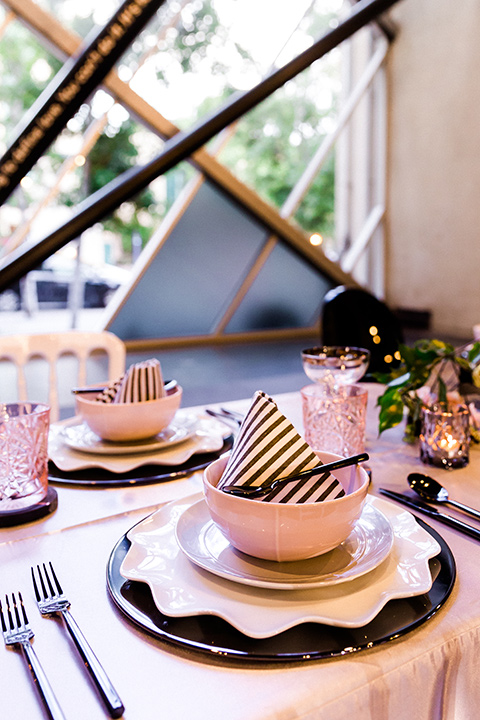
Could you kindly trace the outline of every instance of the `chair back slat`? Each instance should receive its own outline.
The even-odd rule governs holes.
[[[18,401],[37,400],[28,396],[29,392],[26,371],[29,364],[34,360],[40,358],[48,364],[48,402],[51,408],[51,421],[58,420],[60,413],[59,386],[60,377],[59,370],[59,361],[73,355],[77,362],[76,374],[71,379],[71,386],[77,385],[82,386],[87,384],[87,375],[88,363],[96,352],[105,353],[107,360],[107,375],[100,380],[109,381],[118,378],[125,372],[126,350],[124,342],[111,332],[87,332],[74,330],[64,332],[0,336],[0,361],[9,360],[16,368],[16,394]]]

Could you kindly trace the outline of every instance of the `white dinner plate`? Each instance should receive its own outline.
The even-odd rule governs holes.
[[[73,422],[63,427],[61,435],[63,442],[69,447],[77,451],[103,455],[120,455],[142,453],[157,451],[184,441],[194,434],[196,420],[194,416],[174,417],[168,427],[153,437],[132,442],[120,442],[104,441],[95,433],[88,426],[80,417]]]
[[[178,466],[188,461],[194,454],[216,452],[222,448],[225,439],[229,434],[228,429],[221,423],[209,416],[188,414],[188,416],[180,412],[178,416],[188,418],[188,422],[194,422],[193,434],[181,442],[166,445],[155,450],[140,453],[120,454],[100,454],[78,451],[68,446],[64,440],[64,430],[79,423],[79,417],[54,423],[50,427],[48,448],[49,456],[58,469],[64,472],[75,471],[99,468],[115,473],[125,473],[145,465]]]
[[[393,533],[391,525],[382,513],[370,504],[366,504],[361,516],[347,540],[330,552],[307,560],[281,563],[252,557],[236,550],[213,521],[208,510],[205,500],[200,500],[185,510],[180,517],[176,526],[176,538],[179,546],[191,561],[206,570],[225,579],[257,587],[277,589],[303,589],[327,586],[349,581],[372,570],[380,564],[391,550],[393,543]]]
[[[393,546],[383,562],[369,572],[348,582],[307,589],[274,589],[242,584],[225,579],[203,569],[191,562],[177,544],[175,528],[184,510],[204,496],[200,494],[169,503],[130,530],[127,536],[131,544],[120,568],[121,575],[127,579],[146,583],[150,587],[156,607],[168,617],[184,617],[202,615],[214,615],[224,619],[241,632],[256,639],[270,637],[302,623],[313,622],[339,627],[360,627],[370,622],[389,600],[419,595],[429,591],[433,582],[429,562],[441,549],[436,540],[416,522],[412,514],[387,501],[371,497],[366,501],[382,513],[391,525],[394,537]]]

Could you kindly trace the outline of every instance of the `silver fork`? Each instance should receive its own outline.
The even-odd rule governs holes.
[[[35,685],[38,689],[49,715],[52,720],[65,720],[65,717],[46,675],[40,663],[30,640],[35,636],[29,624],[21,593],[19,592],[17,601],[15,594],[11,594],[11,605],[7,594],[5,598],[6,608],[5,614],[0,600],[0,613],[2,630],[6,646],[20,646],[34,680]]]
[[[31,571],[33,584],[38,607],[42,615],[61,614],[86,667],[92,678],[111,717],[116,718],[121,717],[124,712],[124,707],[122,702],[106,673],[69,610],[70,603],[64,594],[56,575],[51,562],[48,571],[45,563],[36,566],[38,583],[32,566]]]

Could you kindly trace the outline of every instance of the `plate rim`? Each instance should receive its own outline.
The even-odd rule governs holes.
[[[456,563],[450,547],[439,533],[418,517],[414,516],[416,522],[428,532],[440,544],[440,553],[429,562],[437,562],[440,566],[429,591],[413,598],[398,598],[387,602],[373,620],[359,628],[338,628],[310,622],[295,626],[278,634],[272,648],[272,638],[254,638],[246,636],[221,618],[206,615],[172,618],[162,614],[155,605],[150,587],[144,582],[127,580],[119,574],[119,569],[131,545],[126,533],[118,540],[110,554],[106,569],[107,590],[113,604],[130,623],[152,636],[165,642],[170,646],[195,652],[200,659],[206,657],[232,661],[241,661],[253,664],[320,660],[335,657],[346,656],[397,640],[426,622],[436,614],[449,598],[456,581]],[[134,605],[128,594],[133,589],[134,593],[139,591],[146,595],[147,609]],[[407,616],[410,604],[419,606],[416,619],[403,623],[399,609],[405,609]],[[324,643],[324,647],[312,648],[308,641],[318,635],[319,644]],[[300,646],[297,650],[288,648],[290,638],[296,639]],[[286,645],[280,652],[274,649],[279,640]],[[385,620],[389,628],[382,632],[382,624]],[[224,640],[215,638],[222,633],[226,636]],[[305,626],[309,627],[309,632],[305,632]],[[336,635],[340,641],[335,642]]]
[[[152,484],[174,480],[186,476],[203,469],[220,456],[231,449],[233,442],[233,435],[229,435],[223,438],[223,445],[219,450],[194,453],[185,463],[169,466],[158,464],[153,465],[147,462],[131,470],[118,473],[98,467],[90,467],[77,470],[61,471],[55,464],[53,460],[49,460],[48,480],[52,483],[75,486],[97,487],[102,489],[106,487],[119,487]],[[155,472],[151,475],[142,475],[141,470],[146,467],[151,467]],[[102,477],[105,473],[108,477]]]
[[[252,579],[236,574],[232,575],[227,572],[216,572],[204,563],[201,562],[186,550],[178,533],[178,527],[183,517],[196,508],[207,505],[203,497],[192,504],[182,512],[175,526],[175,536],[180,549],[190,561],[207,572],[227,580],[248,586],[276,590],[299,590],[319,588],[340,584],[356,579],[378,567],[388,556],[394,545],[394,534],[392,526],[388,519],[380,510],[370,503],[366,506],[378,516],[389,528],[389,537],[388,544],[380,558],[377,559],[376,563],[365,568],[361,572],[344,577],[343,573],[334,580],[329,581],[323,580],[298,580],[294,582],[256,579]],[[210,519],[205,525],[211,526],[214,522]],[[335,573],[330,573],[331,577]],[[261,561],[267,563],[269,561]]]
[[[90,433],[97,437],[93,430],[91,430],[83,419],[79,416],[75,416],[70,423],[64,424],[59,431],[59,436],[66,446],[71,449],[81,453],[97,456],[110,455],[138,455],[161,451],[163,449],[172,447],[191,438],[196,432],[195,427],[198,423],[198,418],[192,415],[190,418],[190,427],[184,428],[184,434],[177,438],[174,435],[172,440],[158,441],[154,443],[153,438],[148,439],[151,444],[145,445],[110,442],[108,444],[99,437],[97,446],[83,446],[71,442],[65,435],[68,429],[84,425]],[[157,437],[170,428],[176,423],[176,418],[173,418],[170,424],[162,431],[153,437]],[[184,419],[188,421],[189,415]]]

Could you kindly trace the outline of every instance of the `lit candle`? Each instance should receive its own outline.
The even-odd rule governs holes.
[[[422,430],[420,436],[420,458],[425,463],[448,468],[461,467],[467,464],[469,459],[469,413],[466,406],[461,405],[454,408],[446,410],[440,407],[429,408],[425,406],[422,410]]]

